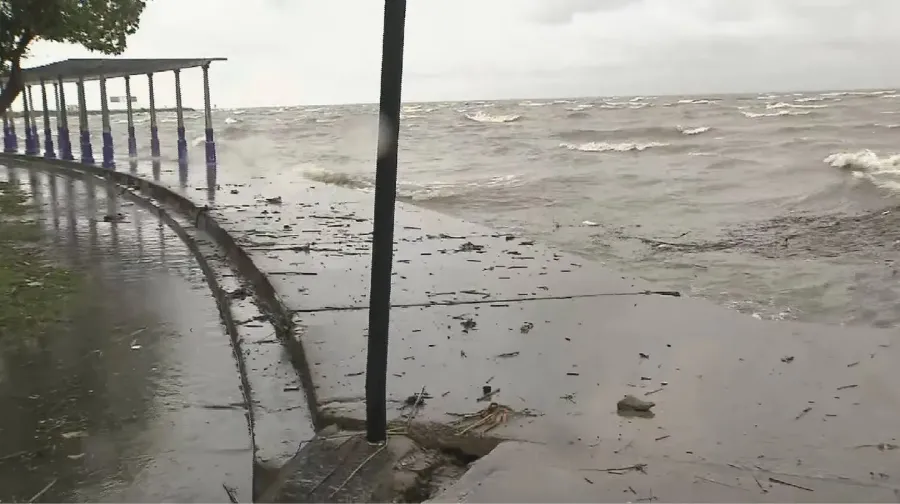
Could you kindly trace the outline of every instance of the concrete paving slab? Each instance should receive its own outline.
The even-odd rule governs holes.
[[[619,455],[576,447],[551,447],[525,443],[504,442],[488,455],[475,462],[464,476],[445,491],[427,502],[507,502],[511,503],[582,502],[770,502],[896,502],[898,497],[897,485],[879,481],[851,481],[829,477],[801,477],[753,469],[644,457],[638,469],[626,469],[636,464],[634,455]],[[604,471],[610,468],[626,468],[618,471]]]
[[[395,266],[392,302],[395,306],[518,299],[563,297],[636,292],[653,288],[649,283],[616,273],[574,256],[557,252],[526,239],[504,234],[400,203],[397,210]],[[368,307],[372,196],[366,193],[311,183],[299,194],[293,194],[278,204],[267,203],[262,196],[244,197],[239,206],[217,206],[213,214],[244,238],[242,242],[259,268],[267,272],[289,308],[306,311],[329,309],[364,308]]]
[[[634,449],[694,461],[709,461],[865,479],[872,473],[897,476],[897,413],[900,409],[900,392],[892,385],[899,380],[897,335],[888,331],[760,321],[700,300],[659,296],[608,296],[567,300],[545,300],[497,304],[403,308],[392,311],[389,392],[392,418],[400,418],[403,400],[423,387],[432,395],[415,420],[447,423],[456,419],[447,413],[475,412],[488,404],[478,401],[486,384],[499,393],[490,398],[517,411],[527,408],[540,417],[511,415],[508,423],[490,431],[492,435],[558,445],[596,445],[607,451]],[[367,312],[332,311],[302,314],[303,337],[318,401],[326,416],[363,418]],[[627,394],[655,402],[654,418],[631,418],[618,415],[616,403]]]

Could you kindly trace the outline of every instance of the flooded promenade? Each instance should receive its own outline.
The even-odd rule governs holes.
[[[25,502],[39,495],[38,501],[127,501],[228,501],[227,486],[239,500],[248,501],[251,489],[252,447],[238,370],[216,306],[199,265],[185,244],[152,213],[110,190],[100,181],[0,166],[0,180],[17,183],[32,196],[44,235],[43,247],[77,278],[78,293],[53,331],[28,340],[0,331],[0,487],[0,502]]]

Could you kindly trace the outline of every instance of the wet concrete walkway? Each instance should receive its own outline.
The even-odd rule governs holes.
[[[446,442],[488,440],[478,448],[486,452],[501,441],[508,443],[481,460],[438,500],[520,501],[523,488],[544,488],[540,501],[622,501],[896,501],[900,493],[896,422],[900,409],[897,335],[890,331],[756,320],[698,299],[688,299],[532,242],[406,205],[398,205],[389,382],[390,417],[404,425],[404,401],[424,388],[429,394],[407,433]],[[214,201],[201,180],[192,185],[187,173],[140,172],[209,207],[209,214],[234,235],[273,284],[282,301],[293,311],[308,364],[316,407],[322,419],[357,425],[363,419],[371,195],[314,183],[286,175],[273,179],[223,168]],[[621,411],[617,403],[627,394],[654,403],[650,412]],[[553,471],[542,472],[530,461],[552,461]],[[457,415],[470,413],[468,426]]]
[[[19,341],[10,333],[0,338],[0,488],[0,502],[27,501],[49,485],[39,501],[104,502],[227,502],[226,485],[243,501],[250,500],[252,448],[240,382],[228,336],[224,334],[217,309],[198,264],[182,241],[155,215],[109,192],[101,183],[33,171],[0,168],[0,179],[18,180],[38,204],[50,252],[85,279],[76,303],[65,310],[71,317],[61,322],[58,330],[34,341]],[[122,222],[103,222],[103,215],[122,212]]]

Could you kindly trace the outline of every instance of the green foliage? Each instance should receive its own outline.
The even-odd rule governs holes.
[[[136,32],[147,0],[0,0],[0,77],[7,81],[0,95],[0,113],[4,112],[22,89],[20,60],[26,55],[30,44],[38,40],[78,44],[92,51],[115,55],[120,54],[125,50],[127,37]]]
[[[90,50],[108,54],[120,54],[126,49],[126,37],[136,32],[140,18],[146,4],[146,0],[6,0],[0,4],[0,61],[8,63],[26,49],[31,42],[39,40],[79,44]]]

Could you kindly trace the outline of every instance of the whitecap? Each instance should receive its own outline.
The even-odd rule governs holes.
[[[629,142],[612,144],[604,142],[590,142],[581,144],[560,143],[560,147],[575,151],[588,152],[622,152],[643,151],[650,148],[667,146],[670,144],[657,142],[637,143]]]

